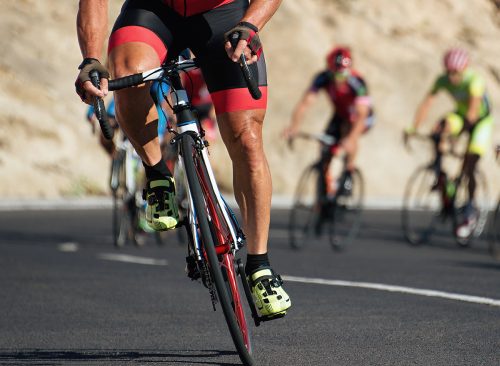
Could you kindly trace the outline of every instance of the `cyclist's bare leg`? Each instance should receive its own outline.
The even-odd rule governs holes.
[[[252,110],[223,113],[217,116],[220,133],[231,157],[233,168],[233,184],[236,198],[242,214],[248,245],[247,250],[249,254],[263,254],[267,252],[268,233],[269,229],[272,188],[271,176],[263,145],[262,130],[265,110]]]
[[[325,199],[326,195],[330,193],[334,194],[337,192],[330,192],[334,179],[333,175],[329,172],[329,168],[333,157],[334,156],[332,152],[330,147],[326,147],[321,154],[321,168],[322,180],[320,188],[321,201]]]
[[[435,165],[436,173],[440,173],[442,168],[441,164],[442,156],[446,148],[446,142],[450,134],[450,128],[445,119],[443,119],[434,126],[433,131],[433,139],[435,146]]]
[[[469,200],[472,204],[476,188],[476,184],[475,171],[477,164],[481,156],[477,154],[467,153],[464,157],[462,172],[468,180],[468,190]]]
[[[173,179],[162,157],[158,134],[158,118],[156,110],[149,92],[149,82],[141,86],[122,90],[115,93],[116,115],[121,127],[129,139],[145,165],[145,173],[148,182],[146,186],[145,198],[147,202],[145,216],[147,223],[153,230],[160,231],[174,229],[178,223],[179,217],[175,197],[175,188]],[[155,50],[147,44],[138,42],[131,42],[115,46],[109,56],[110,71],[115,78],[146,71],[160,65],[160,60]]]
[[[161,158],[161,153],[157,129],[158,116],[149,93],[149,84],[137,87],[129,88],[115,92],[116,114],[121,127],[143,161],[148,165],[152,166],[159,162]],[[157,54],[153,48],[145,43],[134,42],[122,44],[114,48],[109,56],[109,60],[110,70],[114,78],[117,78],[144,71],[161,65]]]
[[[346,155],[346,166],[347,170],[352,172],[355,168],[355,160],[357,155],[358,149],[358,144],[359,136],[356,136],[352,141],[351,145],[345,149]],[[346,123],[341,126],[341,139],[343,139],[349,135],[353,129],[353,125],[349,123],[349,124]]]

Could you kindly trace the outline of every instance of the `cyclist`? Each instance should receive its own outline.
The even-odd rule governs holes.
[[[110,36],[108,50],[111,74],[116,78],[158,67],[168,54],[175,54],[189,47],[197,57],[213,101],[222,138],[232,159],[235,196],[241,210],[247,237],[247,259],[245,267],[261,316],[272,318],[278,315],[284,315],[291,304],[289,297],[283,289],[280,276],[271,269],[267,251],[271,196],[271,176],[263,148],[262,129],[267,102],[267,85],[264,59],[258,33],[278,8],[281,1],[253,0],[182,0],[167,1],[157,0],[128,0],[124,4]],[[120,125],[143,160],[147,178],[148,221],[155,230],[173,229],[178,223],[178,211],[175,201],[175,186],[171,173],[162,159],[155,128],[158,118],[147,86],[122,90],[115,93],[117,114]],[[107,93],[107,83],[110,73],[99,61],[107,30],[108,0],[80,0],[77,21],[78,38],[84,59],[79,67],[80,73],[75,84],[78,94],[88,104],[94,96],[104,97]],[[263,97],[256,101],[250,96],[237,62],[242,53],[250,63],[256,63],[260,72],[258,81]],[[89,70],[100,71],[102,91],[95,89],[89,81]],[[236,31],[241,36],[234,50],[227,38]]]
[[[457,138],[461,133],[467,132],[469,136],[467,151],[464,157],[462,173],[468,180],[468,192],[469,198],[465,208],[464,221],[457,229],[457,236],[466,238],[471,235],[477,220],[477,211],[474,205],[474,195],[476,187],[474,172],[480,158],[488,148],[492,134],[493,124],[489,100],[487,93],[484,79],[468,67],[469,63],[469,56],[467,51],[459,48],[452,48],[445,53],[443,61],[445,72],[436,79],[430,91],[417,110],[414,122],[405,132],[410,135],[416,132],[419,127],[426,118],[437,93],[442,90],[447,91],[456,103],[456,110],[449,113],[436,124],[434,131],[436,137],[435,151],[436,155],[434,167],[438,178],[436,182],[440,182],[439,176],[443,174],[441,169],[442,155],[447,137]]]
[[[116,121],[115,110],[115,106],[114,99],[111,99],[108,104],[106,110],[108,117],[109,124],[112,128],[117,129],[118,125]],[[101,145],[110,157],[112,157],[115,151],[115,145],[113,140],[108,140],[99,132],[99,141]],[[89,105],[86,115],[86,119],[92,124],[94,130],[95,123],[98,122],[94,112],[94,105]]]
[[[217,132],[216,118],[215,109],[206,84],[200,69],[194,69],[182,74],[181,75],[181,79],[187,90],[189,99],[196,112],[197,116],[201,123],[205,132],[207,140],[211,142],[215,141]]]
[[[324,133],[334,137],[336,142],[331,148],[325,149],[322,153],[323,170],[326,180],[324,189],[330,194],[334,194],[335,189],[330,182],[336,181],[327,174],[332,157],[336,155],[343,149],[346,153],[347,163],[347,171],[352,172],[355,168],[355,162],[360,136],[372,126],[374,119],[371,96],[369,96],[366,83],[359,73],[352,68],[352,59],[350,49],[342,46],[333,49],[327,56],[327,69],[322,71],[315,76],[312,83],[294,109],[291,124],[282,132],[285,138],[292,139],[298,132],[305,113],[317,99],[318,91],[325,90],[334,109],[334,113]],[[349,173],[346,179],[345,188],[349,190],[350,178]]]

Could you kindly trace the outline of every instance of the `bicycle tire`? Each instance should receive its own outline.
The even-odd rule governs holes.
[[[249,340],[248,328],[245,320],[242,325],[237,318],[236,311],[242,311],[240,300],[236,305],[239,309],[233,308],[235,294],[229,289],[227,279],[231,281],[235,280],[234,261],[231,255],[225,255],[219,256],[216,251],[213,239],[217,240],[217,235],[214,235],[214,228],[208,215],[206,202],[212,198],[204,196],[201,184],[199,180],[199,170],[196,166],[203,168],[204,164],[203,158],[198,153],[194,140],[191,136],[186,134],[181,138],[181,151],[187,178],[191,192],[204,251],[212,279],[215,286],[221,307],[234,344],[236,348],[240,358],[244,365],[250,366],[254,364],[251,354],[251,344]],[[209,186],[209,182],[202,182]],[[233,271],[229,270],[232,266]],[[245,336],[248,340],[245,342]]]
[[[468,196],[467,178],[463,175],[456,187],[455,207],[453,219],[453,231],[456,243],[461,247],[468,247],[473,244],[474,241],[481,236],[486,226],[489,210],[489,202],[490,202],[487,182],[485,174],[477,168],[475,172],[476,180],[475,199],[477,215],[477,221],[471,235],[467,237],[462,238],[457,235],[457,228],[464,220],[464,212],[465,206],[468,201]]]
[[[122,247],[125,245],[129,235],[129,222],[130,220],[127,207],[125,203],[126,189],[123,176],[124,172],[123,166],[124,158],[124,154],[119,154],[117,158],[113,159],[111,170],[111,179],[110,186],[112,190],[113,196],[112,232],[113,236],[113,245],[118,248]]]
[[[434,170],[427,166],[420,166],[412,174],[406,186],[404,197],[402,213],[402,227],[405,238],[411,245],[420,245],[428,242],[435,230],[437,222],[441,216],[442,210],[441,189],[433,189],[436,179]]]
[[[493,214],[492,221],[490,225],[490,228],[489,249],[490,254],[497,260],[500,260],[500,198],[496,206],[496,210]]]
[[[333,204],[333,216],[328,230],[330,243],[333,249],[339,251],[343,250],[357,237],[361,225],[364,196],[364,179],[359,169],[355,169],[351,174],[351,187],[346,187],[347,172],[344,171],[339,179],[338,191]]]
[[[302,174],[294,194],[294,202],[290,212],[288,228],[290,246],[294,249],[301,249],[309,243],[321,240],[323,225],[326,223],[325,218],[321,216],[320,191],[319,187],[320,171],[317,165],[314,164],[307,167]]]

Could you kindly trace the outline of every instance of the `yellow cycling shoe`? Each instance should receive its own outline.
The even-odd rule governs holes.
[[[175,184],[172,177],[168,177],[163,180],[153,180],[147,183],[147,188],[144,193],[144,198],[147,202],[146,213],[146,221],[151,228],[156,231],[165,231],[175,228],[179,221],[178,207],[175,198]]]
[[[291,306],[291,302],[289,297],[282,287],[283,282],[280,276],[268,267],[258,269],[248,277],[251,291],[255,304],[260,316],[268,320],[276,318],[283,317]]]

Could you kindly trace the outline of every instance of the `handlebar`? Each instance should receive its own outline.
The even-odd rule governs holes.
[[[337,140],[334,136],[322,133],[313,133],[303,132],[299,132],[294,136],[295,137],[288,140],[290,148],[294,146],[293,145],[294,138],[300,138],[308,140],[314,140],[326,146],[332,146],[336,144]]]
[[[416,133],[410,134],[406,132],[404,132],[404,136],[403,136],[405,148],[410,152],[412,151],[409,141],[411,140],[409,139],[415,139],[422,140],[430,142],[435,143],[437,136],[434,134],[426,134]],[[455,146],[452,142],[451,145],[448,150],[443,153],[443,155],[447,155],[451,156],[455,158],[463,158],[463,154],[461,154],[455,151]]]
[[[114,135],[114,131],[109,124],[108,118],[105,107],[104,102],[102,98],[96,97],[94,99],[94,112],[98,120],[103,134],[106,139],[111,140]],[[92,70],[90,73],[91,82],[96,88],[100,89],[100,80],[98,71]]]
[[[165,74],[168,75],[174,72],[183,71],[187,71],[198,67],[196,59],[190,59],[186,60],[176,61],[164,64],[160,67],[143,72],[111,80],[109,80],[108,89],[109,91],[113,91],[127,88],[139,85],[147,81],[151,81],[161,79]],[[240,65],[248,90],[254,99],[260,99],[262,95],[258,87],[256,78],[246,62],[245,56],[242,54],[240,58]],[[235,34],[239,37],[238,33],[234,33],[233,38]],[[257,73],[257,68],[253,70]]]

